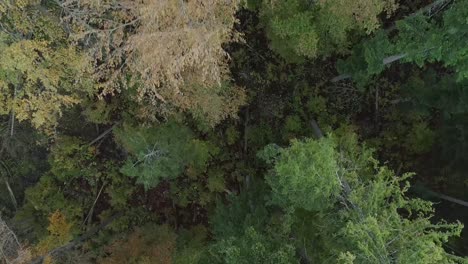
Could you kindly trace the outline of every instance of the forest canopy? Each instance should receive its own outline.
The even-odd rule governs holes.
[[[468,220],[468,102],[468,0],[317,0],[8,0],[0,1],[0,264],[45,263],[92,263],[231,264],[392,263],[411,264],[468,263],[468,234],[464,227]]]

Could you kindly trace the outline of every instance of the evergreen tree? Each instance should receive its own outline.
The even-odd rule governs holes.
[[[297,236],[298,244],[312,254],[310,257],[313,261],[326,262],[332,259],[346,263],[391,263],[463,263],[463,259],[451,255],[444,250],[443,245],[452,236],[460,236],[461,224],[432,223],[430,219],[433,212],[431,203],[419,199],[409,198],[406,194],[409,187],[407,180],[411,174],[398,177],[386,167],[378,166],[375,160],[368,156],[364,159],[360,158],[361,153],[370,153],[365,147],[361,148],[352,136],[338,141],[335,148],[331,142],[337,140],[330,137],[323,138],[314,144],[309,141],[296,142],[288,149],[282,150],[276,161],[272,177],[291,178],[298,181],[283,181],[283,190],[278,190],[275,182],[268,182],[272,186],[273,200],[276,204],[275,196],[292,197],[303,195],[310,198],[307,203],[303,202],[299,203],[288,198],[284,199],[282,206],[288,213],[293,207],[296,225],[292,232]],[[333,195],[334,199],[312,199],[323,190],[328,190],[331,181],[336,181],[338,189]],[[333,164],[319,174],[312,169],[318,163],[322,166]],[[326,149],[334,154],[313,156],[305,153],[323,154]],[[285,169],[278,173],[278,167]],[[315,224],[306,222],[312,220]],[[297,162],[302,160],[310,162]]]
[[[464,18],[468,16],[468,1],[457,1],[451,8],[444,12],[442,22],[432,18],[432,16],[421,13],[415,16],[411,16],[396,23],[397,35],[393,37],[390,36],[383,31],[377,33],[375,37],[369,40],[365,40],[355,48],[353,55],[338,66],[341,73],[350,74],[357,82],[362,84],[368,81],[371,77],[380,73],[392,62],[400,60],[403,62],[411,62],[421,67],[429,63],[439,62],[456,72],[456,79],[460,81],[468,78],[468,61],[466,57],[467,49],[466,45],[464,45],[467,32],[467,22]]]
[[[188,166],[192,167],[193,169],[203,171],[210,158],[210,146],[206,143],[200,140],[195,139],[193,132],[187,127],[171,121],[161,126],[146,128],[134,128],[125,126],[121,129],[115,131],[117,139],[130,155],[121,170],[122,173],[128,176],[135,177],[138,183],[142,184],[147,188],[155,187],[160,181],[173,179],[181,175]]]

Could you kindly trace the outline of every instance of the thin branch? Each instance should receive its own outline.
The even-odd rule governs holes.
[[[423,184],[419,182],[415,184],[414,184],[412,188],[413,191],[421,195],[426,195],[434,197],[460,205],[466,207],[468,207],[468,202],[460,199],[436,192],[430,189]]]
[[[430,17],[434,16],[437,13],[445,8],[453,2],[455,1],[453,0],[437,0],[426,6],[420,9],[415,12],[410,14],[403,19],[406,19],[411,18],[421,14],[426,14]],[[392,26],[386,29],[384,30],[389,33],[396,29],[396,25],[394,23]],[[431,11],[435,10],[435,12]]]
[[[19,254],[22,249],[22,247],[16,235],[2,218],[0,216],[0,254],[1,252],[0,262],[11,263],[16,263],[16,259],[11,259],[16,257],[16,255],[21,255]]]
[[[313,118],[311,121],[311,123],[312,129],[316,138],[319,139],[323,137],[324,137],[324,135],[317,123]]]
[[[14,193],[9,183],[7,178],[5,176],[4,181],[4,182],[6,186],[8,191],[13,205],[15,209],[16,211],[17,209],[17,201],[15,197]]]
[[[458,204],[465,207],[468,207],[468,202],[463,200],[459,199],[443,194],[431,191],[429,192],[434,196],[447,201]]]
[[[10,137],[13,137],[14,133],[15,117],[15,110],[13,106],[11,109],[11,122]],[[15,101],[16,100],[17,92],[16,86],[14,86],[14,94],[13,101]]]
[[[400,60],[404,58],[409,54],[406,53],[401,53],[403,54],[399,54],[386,57],[382,59],[382,65],[384,66]],[[343,80],[352,78],[352,75],[350,74],[342,74],[337,76],[336,76],[329,81],[333,82],[337,82]]]
[[[90,146],[94,144],[102,139],[106,136],[111,132],[112,132],[115,127],[116,127],[118,123],[114,124],[113,126],[106,130],[93,140],[89,143],[88,142],[88,146]]]
[[[11,177],[11,173],[7,165],[2,161],[0,161],[0,163],[3,167],[5,171],[8,175],[3,177],[4,178],[4,182],[6,186],[10,196],[10,198],[14,207],[15,207],[15,210],[17,210],[17,201],[13,191],[8,181],[8,177]]]
[[[89,219],[91,219],[92,214],[94,210],[95,205],[101,194],[106,184],[107,183],[103,183],[101,188],[96,197],[87,215],[82,224],[82,225]]]
[[[249,109],[247,106],[246,111],[244,123],[244,127],[243,144],[243,151],[245,155],[247,153],[248,145],[248,136],[247,138],[248,130],[249,114]]]
[[[382,60],[382,64],[385,65],[390,64],[394,62],[404,58],[409,54],[406,53],[402,53],[404,54],[399,54],[390,56],[385,58]]]

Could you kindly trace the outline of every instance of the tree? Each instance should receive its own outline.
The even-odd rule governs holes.
[[[322,0],[313,2],[302,0],[275,1],[263,1],[260,8],[261,18],[271,41],[271,48],[288,60],[293,61],[303,58],[315,58],[321,56],[328,56],[335,53],[342,54],[348,52],[352,43],[355,35],[369,34],[376,30],[380,25],[378,17],[381,13],[392,14],[396,8],[395,2],[391,0],[352,1],[344,0]]]
[[[468,78],[468,65],[466,57],[467,47],[463,44],[466,40],[467,29],[466,22],[463,18],[468,15],[468,3],[465,1],[460,1],[453,4],[453,7],[444,12],[442,21],[440,22],[433,18],[431,14],[420,13],[397,22],[396,27],[398,34],[392,37],[382,31],[377,33],[375,37],[364,41],[355,47],[353,54],[354,55],[339,63],[339,71],[350,75],[356,81],[360,84],[366,84],[372,77],[381,73],[391,63],[395,61],[409,62],[414,63],[420,67],[430,63],[440,62],[446,67],[454,70],[456,74],[455,78],[460,81]]]
[[[412,174],[397,177],[390,169],[377,165],[375,160],[369,156],[370,152],[357,144],[355,137],[350,136],[337,140],[330,137],[323,138],[314,144],[308,140],[301,142],[294,142],[289,149],[282,150],[277,158],[271,177],[292,178],[298,181],[281,180],[285,187],[278,190],[275,180],[268,182],[272,188],[272,202],[277,203],[276,196],[285,197],[282,205],[288,213],[293,207],[294,223],[292,230],[299,246],[312,254],[307,257],[320,262],[334,258],[338,261],[347,261],[353,263],[458,263],[465,261],[446,252],[442,246],[452,236],[459,236],[462,228],[461,224],[432,223],[430,219],[433,211],[431,203],[419,199],[407,197],[406,193],[409,187],[407,180]],[[334,199],[329,199],[329,192],[325,192],[326,198],[314,199],[323,190],[330,190],[329,183],[337,181],[339,189],[333,194]],[[323,174],[316,174],[311,168],[317,164],[335,164],[328,170],[322,170]],[[309,204],[304,202],[299,203],[290,198],[302,195],[311,197]],[[328,153],[331,146],[334,154],[320,155],[320,153]],[[317,225],[311,225],[310,221],[314,221]],[[335,148],[332,143],[325,142],[336,142]],[[297,175],[304,175],[300,179]],[[306,160],[310,162],[297,162]]]
[[[87,70],[87,60],[75,48],[68,45],[66,36],[61,28],[57,25],[55,14],[35,1],[28,1],[21,5],[4,5],[5,12],[0,12],[0,23],[4,29],[0,34],[0,115],[10,114],[12,127],[15,118],[21,121],[29,120],[32,126],[52,135],[58,119],[62,114],[63,108],[75,105],[80,101],[80,97],[92,92],[93,88],[86,76]]]
[[[27,225],[33,232],[25,233],[31,241],[38,240],[48,235],[47,220],[57,211],[73,225],[71,229],[73,234],[78,233],[81,228],[88,229],[92,226],[94,217],[102,216],[102,210],[96,209],[100,203],[109,203],[115,209],[120,210],[127,207],[127,200],[134,191],[134,187],[128,178],[118,172],[118,165],[101,156],[99,152],[94,146],[90,146],[84,141],[76,137],[66,136],[57,136],[55,142],[50,148],[51,152],[48,156],[48,170],[43,173],[35,184],[26,190],[23,205],[17,213],[15,219],[20,225],[21,230]]]
[[[107,256],[100,259],[98,263],[112,264],[123,263],[142,263],[169,264],[173,263],[173,255],[176,249],[176,240],[177,236],[169,226],[165,225],[161,226],[153,225],[146,225],[135,230],[125,239],[115,241],[110,245],[106,249]]]
[[[271,263],[286,264],[299,263],[294,256],[294,248],[290,245],[286,244],[281,241],[276,241],[267,234],[260,233],[251,227],[247,227],[242,233],[237,236],[222,240],[215,244],[212,249],[214,257],[209,263],[244,264],[253,263]]]
[[[207,253],[200,263],[227,263],[231,264],[264,263],[277,263],[281,264],[292,263],[299,263],[295,255],[295,249],[289,238],[289,234],[291,221],[287,216],[275,215],[275,209],[265,204],[265,198],[269,197],[267,186],[261,183],[253,182],[250,189],[245,189],[237,196],[230,196],[228,204],[218,204],[214,214],[211,219],[213,233],[216,240],[208,247]]]
[[[34,249],[35,254],[42,256],[46,254],[53,249],[63,245],[70,241],[73,237],[71,233],[72,224],[69,223],[64,215],[60,211],[56,211],[50,215],[48,219],[49,221],[49,225],[47,229],[49,233],[45,238],[41,239]]]
[[[226,118],[236,116],[237,109],[246,102],[243,89],[231,84],[228,75],[228,54],[223,48],[224,44],[240,40],[240,35],[233,31],[233,26],[236,20],[234,15],[238,7],[238,1],[227,1],[212,0],[208,1],[146,0],[137,2],[133,1],[83,1],[65,1],[57,0],[58,5],[64,10],[64,21],[76,30],[71,32],[72,37],[95,57],[96,78],[102,82],[102,94],[112,94],[126,88],[130,90],[129,97],[141,107],[137,112],[138,117],[152,121],[158,116],[166,117],[178,111],[187,112],[210,125],[214,125]]]
[[[237,107],[243,103],[242,90],[231,87],[224,87],[222,82],[226,80],[228,55],[222,48],[223,44],[238,38],[232,30],[235,20],[234,15],[238,5],[238,1],[220,1],[216,0],[204,1],[172,1],[146,0],[139,8],[140,25],[135,35],[130,38],[129,47],[134,52],[130,67],[139,74],[143,81],[143,85],[138,89],[137,100],[145,102],[155,106],[168,102],[183,110],[194,112],[198,111],[207,118],[209,122],[214,124],[228,116],[235,115]]]
[[[297,208],[303,208],[307,210],[320,210],[332,205],[340,191],[340,180],[337,175],[338,167],[335,156],[335,148],[333,140],[322,140],[320,141],[308,140],[304,142],[294,141],[288,149],[281,150],[274,165],[273,173],[267,176],[267,181],[272,189],[273,195],[272,200],[276,203],[285,206],[292,205]]]
[[[122,173],[131,177],[135,177],[138,183],[142,184],[147,188],[155,187],[160,181],[173,179],[181,175],[187,167],[203,171],[210,158],[210,146],[206,143],[200,140],[195,139],[192,131],[187,127],[172,121],[160,126],[145,128],[133,128],[125,125],[122,129],[116,129],[115,134],[118,141],[130,155],[121,170]]]

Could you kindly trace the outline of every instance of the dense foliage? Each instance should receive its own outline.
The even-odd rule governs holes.
[[[138,263],[185,264],[226,263],[230,264],[369,263],[468,263],[468,235],[462,226],[468,222],[468,182],[465,173],[468,168],[468,91],[468,0],[407,1],[385,0],[246,0],[242,1],[200,0],[0,0],[0,263]]]

